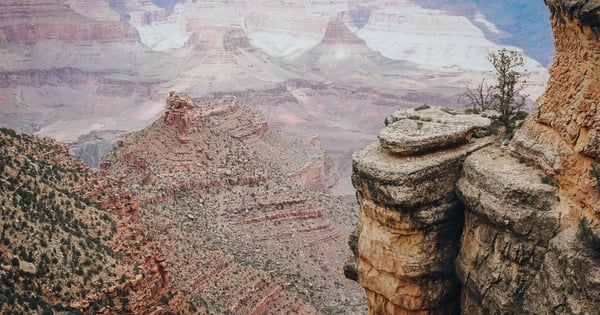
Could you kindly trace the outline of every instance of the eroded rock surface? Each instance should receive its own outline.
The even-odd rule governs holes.
[[[444,111],[439,108],[415,108],[408,108],[399,110],[393,113],[389,119],[390,125],[385,128],[379,133],[378,137],[381,143],[382,147],[394,153],[404,155],[412,155],[425,153],[466,143],[470,138],[474,131],[487,127],[490,123],[489,119],[476,115],[458,114],[448,110]]]
[[[594,314],[600,307],[597,290],[599,282],[597,249],[583,242],[578,235],[582,218],[597,221],[600,210],[600,194],[597,180],[590,175],[591,165],[599,156],[598,134],[600,129],[599,92],[600,77],[597,70],[600,54],[598,3],[587,1],[546,1],[551,13],[551,20],[555,37],[556,53],[547,90],[537,103],[533,113],[516,135],[510,145],[512,157],[500,152],[478,152],[467,159],[458,189],[466,205],[466,221],[457,269],[464,287],[461,305],[466,313],[490,313],[503,312],[541,314]],[[525,166],[524,161],[539,169]]]
[[[535,168],[520,163],[508,153],[494,146],[476,152],[466,159],[461,177],[457,184],[457,191],[466,207],[465,216],[465,225],[462,236],[460,254],[456,263],[457,273],[463,285],[461,305],[463,314],[483,314],[507,311],[519,314],[523,312],[523,303],[522,294],[529,289],[531,281],[538,271],[548,248],[548,244],[558,231],[560,221],[557,188],[541,182],[543,174]]]
[[[534,112],[507,147],[496,144],[484,147],[470,144],[452,148],[453,144],[468,142],[463,134],[445,134],[431,125],[413,110],[406,111],[379,134],[381,144],[375,143],[355,153],[353,178],[361,208],[357,237],[350,237],[350,244],[356,257],[345,265],[345,273],[365,286],[371,314],[433,314],[446,311],[441,305],[451,305],[457,297],[450,292],[455,271],[461,285],[460,312],[464,314],[595,314],[600,308],[599,244],[584,235],[599,235],[597,224],[585,225],[584,218],[598,222],[600,202],[599,178],[592,172],[594,163],[599,157],[599,91],[600,3],[587,1],[550,1],[546,4],[550,8],[557,49],[547,90],[537,103]],[[464,228],[449,229],[442,242],[431,242],[439,231],[457,221],[464,210]],[[412,285],[407,269],[429,279],[445,279],[446,287],[437,282],[419,282],[421,286]],[[451,212],[421,211],[453,203],[457,204]],[[458,250],[455,269],[443,264]],[[438,152],[423,154],[444,146],[450,146]],[[462,233],[460,245],[452,240]],[[449,126],[445,129],[460,132],[459,128]],[[421,290],[428,285],[428,296]]]
[[[425,130],[434,130],[438,137],[455,140],[445,142],[444,148],[432,153],[424,154],[420,151],[405,150],[404,144],[411,149],[413,142],[397,140],[391,148],[389,141],[376,142],[356,152],[353,157],[353,184],[357,191],[357,198],[360,205],[357,246],[354,251],[355,255],[346,266],[346,274],[357,274],[358,281],[366,290],[370,314],[450,314],[456,311],[458,303],[459,285],[455,275],[453,262],[457,255],[463,221],[463,209],[454,192],[454,184],[460,175],[462,163],[469,153],[488,144],[486,140],[468,143],[470,136],[467,131],[449,127],[441,122],[430,122],[424,121],[422,125],[428,125]],[[406,119],[394,122],[382,131],[385,137],[400,136],[398,131],[414,121]],[[428,110],[427,114],[445,115],[453,116],[438,110]],[[439,146],[438,141],[429,148]],[[353,265],[358,266],[356,271],[352,270]]]
[[[550,71],[551,75],[546,92],[539,100],[532,117],[516,135],[512,144],[513,150],[555,175],[563,188],[562,193],[581,205],[585,209],[594,211],[596,215],[600,214],[600,195],[596,189],[593,179],[587,176],[591,167],[592,159],[600,159],[600,73],[597,69],[600,64],[600,20],[599,16],[600,4],[593,1],[556,1],[547,1],[551,14],[551,20],[555,38],[556,54]]]
[[[118,143],[118,148],[103,158],[101,173],[131,185],[146,210],[139,220],[149,228],[152,236],[163,244],[171,263],[171,283],[188,293],[188,299],[198,307],[201,300],[210,314],[229,312],[233,314],[314,314],[329,311],[359,314],[364,312],[365,303],[359,286],[345,279],[337,268],[349,251],[343,245],[355,218],[347,209],[352,206],[348,201],[319,192],[327,188],[326,159],[315,135],[289,134],[268,128],[259,108],[247,106],[234,97],[213,98],[197,103],[182,94],[172,93],[168,98],[166,113],[149,127],[130,135]]]

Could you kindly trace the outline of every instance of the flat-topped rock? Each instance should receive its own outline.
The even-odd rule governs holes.
[[[427,108],[420,111],[418,107],[401,109],[393,113],[390,118],[392,123],[387,126],[379,133],[378,137],[382,147],[386,150],[399,155],[418,155],[438,150],[442,148],[458,146],[467,142],[475,131],[488,127],[492,121],[478,115],[459,114],[448,112],[436,107]]]

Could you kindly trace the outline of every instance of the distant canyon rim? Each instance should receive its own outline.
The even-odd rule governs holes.
[[[384,118],[399,107],[427,104],[463,108],[457,99],[468,84],[489,76],[492,70],[486,59],[488,52],[504,47],[524,52],[528,74],[528,93],[532,101],[543,92],[548,75],[546,67],[553,52],[547,12],[542,1],[524,4],[512,0],[500,5],[476,1],[289,1],[275,4],[269,1],[236,1],[232,3],[198,1],[167,1],[36,0],[25,3],[0,3],[0,124],[18,130],[51,137],[68,144],[72,152],[94,168],[98,165],[99,158],[127,133],[145,127],[162,114],[163,101],[169,90],[183,91],[202,99],[229,94],[237,96],[246,104],[260,106],[271,128],[293,131],[312,132],[318,135],[324,148],[334,158],[341,179],[338,193],[349,194],[350,153],[372,141],[382,126]]]

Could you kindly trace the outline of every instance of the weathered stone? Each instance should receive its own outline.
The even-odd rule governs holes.
[[[444,111],[439,108],[429,108],[421,110],[416,110],[412,107],[395,111],[391,116],[391,124],[387,126],[379,133],[378,137],[382,147],[387,150],[400,155],[415,155],[438,150],[444,148],[457,146],[467,143],[475,131],[486,127],[490,125],[490,119],[476,115],[452,114]]]
[[[22,260],[20,260],[19,263],[19,270],[26,273],[31,274],[31,275],[36,273],[36,267],[33,263]]]
[[[451,227],[443,237],[436,234],[457,223],[454,217],[464,209],[464,224],[455,271],[462,284],[460,312],[464,314],[595,314],[600,307],[600,270],[597,251],[577,239],[577,228],[582,217],[597,219],[600,214],[600,193],[596,190],[597,182],[590,174],[592,162],[600,152],[599,74],[597,70],[600,56],[600,3],[588,1],[546,0],[551,12],[557,50],[547,91],[538,101],[533,114],[517,132],[508,149],[497,146],[475,147],[465,160],[457,156],[464,146],[414,157],[400,154],[423,154],[444,145],[450,147],[467,141],[453,133],[442,135],[429,122],[407,121],[408,116],[424,115],[411,110],[392,119],[392,124],[380,134],[381,146],[372,145],[355,153],[353,181],[361,208],[358,249],[358,279],[365,288],[371,314],[432,314],[451,304],[448,282],[419,283],[413,278],[451,273],[451,268],[434,262],[451,257],[454,236]],[[448,240],[447,246],[432,245],[431,238]],[[424,288],[428,288],[437,294],[423,295]],[[455,190],[463,204],[452,198]],[[430,253],[428,260],[421,254]],[[437,305],[428,310],[426,305]]]
[[[518,313],[522,306],[522,295],[537,272],[548,246],[548,242],[558,231],[560,214],[555,187],[542,183],[541,171],[524,164],[497,147],[488,147],[472,154],[466,159],[463,168],[463,173],[457,184],[457,192],[466,206],[465,223],[459,256],[456,263],[457,273],[463,285],[462,304],[462,311],[468,313],[496,313],[510,310]]]
[[[393,207],[399,207],[407,209],[437,202],[450,197],[454,194],[454,184],[460,175],[461,163],[468,153],[490,144],[489,140],[484,139],[455,149],[437,152],[417,157],[413,156],[404,157],[395,155],[382,148],[379,143],[373,143],[355,152],[353,156],[353,173],[352,178],[354,187],[368,198]]]
[[[551,76],[545,93],[538,101],[531,117],[516,134],[511,146],[517,153],[556,175],[556,180],[564,190],[563,194],[586,209],[592,210],[600,215],[600,194],[592,187],[593,179],[589,176],[592,160],[600,157],[600,73],[597,69],[600,62],[600,18],[599,14],[600,4],[596,1],[554,0],[546,2],[551,12],[551,21],[555,38],[556,53],[550,72]]]
[[[358,246],[353,252],[358,260],[358,281],[366,289],[370,314],[452,314],[458,302],[459,288],[454,272],[454,260],[457,255],[463,220],[463,209],[454,192],[454,184],[459,178],[463,161],[468,154],[489,144],[488,140],[483,139],[454,148],[417,156],[402,156],[384,149],[382,144],[376,142],[356,152],[353,156],[353,174],[352,178],[360,208],[358,231]],[[349,270],[353,262],[351,258],[347,264]]]
[[[523,309],[533,314],[593,314],[600,309],[600,267],[598,261],[598,255],[592,252],[583,244],[577,240],[575,229],[567,229],[556,236],[550,243],[549,250],[543,260],[540,270],[532,280],[529,289],[524,293]]]

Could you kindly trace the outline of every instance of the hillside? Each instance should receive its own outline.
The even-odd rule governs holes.
[[[173,286],[183,289],[191,303],[204,306],[211,313],[254,314],[292,314],[337,313],[358,314],[364,312],[364,300],[360,287],[344,278],[341,266],[348,252],[345,239],[356,219],[351,210],[353,205],[352,201],[332,197],[323,192],[331,185],[333,168],[314,135],[290,134],[269,128],[258,108],[246,106],[233,97],[216,98],[196,103],[188,96],[172,92],[167,99],[167,108],[164,115],[147,128],[130,134],[118,143],[118,147],[102,159],[100,172],[131,187],[145,209],[140,218],[152,237],[163,245],[171,263]]]
[[[81,313],[164,314],[168,312],[187,309],[185,301],[170,288],[168,263],[157,242],[151,241],[139,223],[139,202],[127,190],[101,178],[91,171],[79,160],[69,155],[67,147],[53,140],[39,138],[1,128],[0,133],[0,201],[2,224],[0,250],[0,310],[4,313],[24,314]]]

